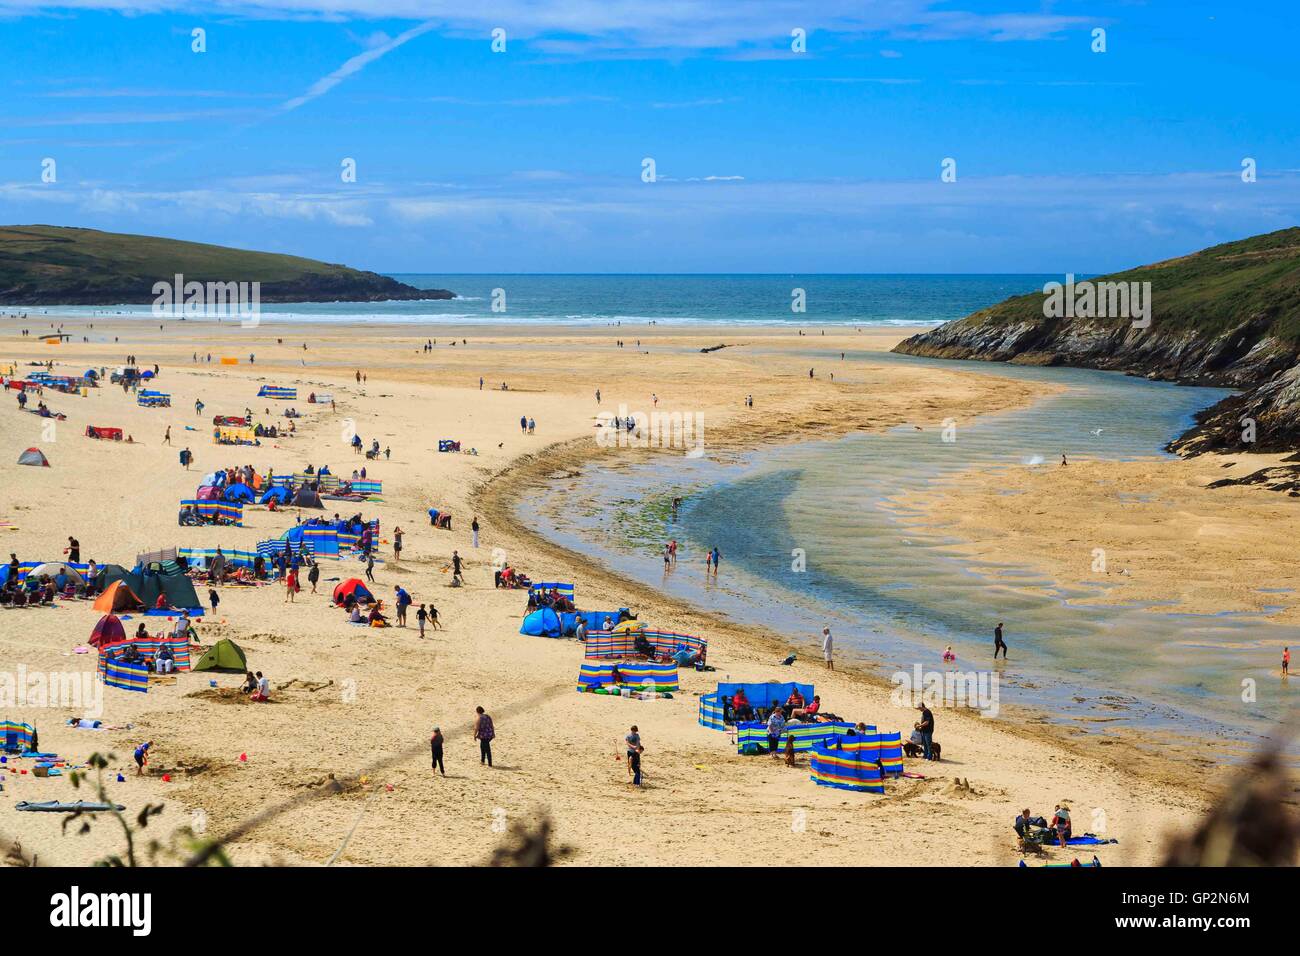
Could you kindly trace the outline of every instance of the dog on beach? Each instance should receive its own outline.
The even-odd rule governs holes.
[[[903,750],[906,756],[913,758],[923,757],[924,749],[922,745],[909,742],[903,742]],[[936,741],[931,743],[931,748],[933,759],[937,761],[941,759],[941,745]]]

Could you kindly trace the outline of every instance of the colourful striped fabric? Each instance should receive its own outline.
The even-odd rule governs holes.
[[[236,526],[242,526],[242,519],[243,507],[241,503],[220,501],[191,499],[181,501],[181,507],[193,507],[200,516],[228,522]]]
[[[256,396],[282,400],[296,400],[297,392],[296,387],[287,387],[271,385],[262,385]]]
[[[829,742],[842,737],[854,730],[854,724],[846,722],[819,722],[804,724],[788,724],[781,736],[778,746],[779,752],[784,752],[787,740],[793,738],[796,753],[813,750],[818,744]],[[768,734],[766,722],[744,722],[737,725],[737,753],[744,753],[747,748],[755,748],[762,753],[768,753]]]
[[[726,726],[723,719],[724,711],[720,693],[701,694],[699,706],[699,723],[703,726],[716,730],[725,730]]]
[[[89,568],[88,564],[62,561],[27,561],[20,563],[19,568],[18,580],[24,580],[31,570],[43,564],[61,564],[68,568],[75,570],[84,577]],[[6,569],[9,565],[5,565]]]
[[[35,728],[30,724],[6,719],[0,721],[0,745],[7,746],[11,739],[16,744],[20,751],[30,750],[36,734]]]
[[[635,653],[634,647],[638,633],[643,634],[653,647],[657,656],[668,656],[684,645],[693,652],[699,652],[703,657],[707,652],[707,640],[696,636],[647,629],[639,632],[588,631],[585,645],[584,656],[589,659],[614,659],[630,656]]]
[[[218,548],[181,548],[176,550],[178,558],[189,563],[191,567],[198,569],[204,569],[209,561],[216,556]],[[220,549],[228,567],[245,568],[252,568],[257,555],[257,551],[230,550]]]
[[[309,527],[303,529],[303,542],[311,552],[318,556],[325,557],[338,557],[340,552],[339,531],[333,527]]]
[[[903,757],[901,732],[878,733],[879,749],[879,760],[886,775],[901,775],[903,771]]]
[[[148,686],[148,665],[141,663],[131,663],[114,659],[107,659],[104,663],[104,682],[106,686],[115,687],[130,691],[147,692]]]
[[[639,662],[584,662],[581,666],[577,690],[581,692],[586,689],[615,683],[614,671],[616,667],[619,675],[618,686],[641,687],[651,687],[658,692],[674,692],[679,690],[677,667],[673,663],[666,664]]]
[[[105,675],[108,662],[114,659],[129,646],[135,647],[144,658],[147,667],[151,666],[163,645],[169,646],[172,650],[176,671],[189,671],[191,666],[190,644],[186,637],[167,636],[160,638],[153,637],[128,641],[123,641],[101,646],[98,667],[101,676]]]
[[[265,558],[270,558],[282,552],[287,551],[291,554],[314,554],[312,542],[288,542],[281,539],[273,539],[257,542],[257,554]]]
[[[862,746],[857,748],[839,747],[832,744],[820,743],[814,749],[810,760],[811,778],[817,785],[859,792],[885,793],[881,768],[876,762],[877,746]]]
[[[535,583],[530,586],[530,594],[539,595],[539,596],[548,594],[553,589],[562,597],[566,598],[570,601],[574,601],[575,589],[573,584],[557,583]]]

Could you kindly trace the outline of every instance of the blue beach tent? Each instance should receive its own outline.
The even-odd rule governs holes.
[[[563,626],[559,615],[553,610],[549,608],[541,608],[525,616],[519,633],[532,636],[542,636],[556,638],[561,637],[563,633]]]

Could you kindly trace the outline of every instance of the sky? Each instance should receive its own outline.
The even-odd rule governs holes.
[[[505,0],[354,0],[187,3],[176,0],[0,1],[0,222],[71,225],[284,252],[386,272],[1103,273],[1300,223],[1300,3],[1026,0]]]

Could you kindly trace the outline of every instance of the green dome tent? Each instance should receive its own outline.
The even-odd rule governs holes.
[[[197,671],[218,670],[234,670],[242,672],[247,671],[247,664],[245,652],[231,640],[223,639],[214,644],[200,659],[193,669]]]

